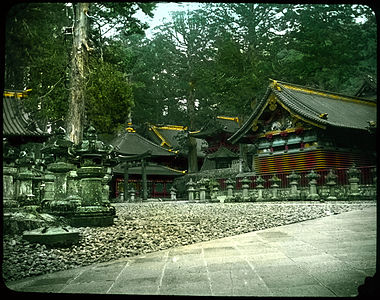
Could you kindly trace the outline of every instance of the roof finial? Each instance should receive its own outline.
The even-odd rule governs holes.
[[[129,111],[128,113],[127,126],[129,127],[126,127],[126,131],[131,132],[135,132],[135,128],[134,130],[132,123],[131,111]]]

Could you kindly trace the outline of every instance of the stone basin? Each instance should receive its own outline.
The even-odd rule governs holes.
[[[23,238],[28,241],[32,243],[36,243],[48,245],[53,246],[66,246],[78,243],[79,239],[79,231],[75,229],[68,226],[63,227],[43,227],[39,228],[29,231],[25,231],[23,234]]]

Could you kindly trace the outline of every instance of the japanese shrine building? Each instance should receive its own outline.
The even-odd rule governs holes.
[[[133,164],[128,168],[128,182],[137,192],[141,197],[144,181],[144,172],[147,180],[148,197],[168,197],[170,194],[170,189],[175,177],[184,175],[185,171],[179,170],[171,167],[171,163],[178,154],[170,149],[166,149],[147,139],[142,136],[135,131],[131,123],[122,133],[118,134],[110,143],[115,147],[115,150],[118,154],[126,157],[131,156],[142,155],[148,151],[151,153],[144,163],[144,168],[141,163]],[[124,168],[122,163],[113,168],[114,177],[111,184],[113,196],[118,196],[123,189],[124,173]]]
[[[239,121],[237,117],[216,116],[218,117],[212,119],[208,122],[198,131],[190,132],[190,135],[196,138],[204,139],[206,141],[206,145],[202,149],[206,156],[202,166],[200,170],[202,171],[215,169],[232,168],[233,162],[237,162],[239,158],[239,146],[229,143],[228,138],[239,129]]]
[[[346,168],[351,167],[354,162],[359,167],[375,166],[376,162],[376,100],[344,95],[293,84],[271,80],[265,95],[257,104],[247,121],[227,140],[233,143],[243,143],[255,145],[255,150],[252,154],[252,170],[259,174],[287,173],[293,170],[300,172],[313,169],[320,170]]]

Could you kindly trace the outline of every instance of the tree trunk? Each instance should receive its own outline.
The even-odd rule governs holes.
[[[87,57],[87,52],[90,50],[87,43],[88,21],[87,12],[89,8],[89,3],[75,3],[74,6],[75,17],[72,55],[71,68],[71,82],[69,104],[68,114],[66,119],[67,121],[67,134],[70,140],[75,144],[79,144],[83,138],[83,132],[85,117],[85,101],[86,79]]]
[[[188,172],[190,173],[194,173],[198,172],[197,146],[196,138],[189,136],[188,141]],[[193,82],[190,82],[190,89],[189,96],[187,100],[187,110],[190,123],[189,130],[190,131],[195,130],[194,126],[195,104],[195,100]]]

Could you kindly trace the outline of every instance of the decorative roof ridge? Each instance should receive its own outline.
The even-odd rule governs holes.
[[[218,116],[215,118],[219,119],[226,120],[234,121],[238,123],[239,122],[239,118],[237,117],[222,116]]]
[[[178,130],[176,131],[186,130],[187,128],[187,126],[177,125],[157,125],[149,124],[149,127],[152,128],[163,130]]]
[[[20,99],[21,98],[26,98],[28,97],[28,93],[32,91],[32,89],[21,90],[5,89],[4,89],[3,93],[3,97],[12,98]]]
[[[376,101],[371,100],[364,98],[355,96],[347,95],[340,93],[328,91],[316,88],[313,88],[296,84],[271,79],[269,80],[272,81],[271,87],[274,89],[281,91],[281,87],[284,88],[302,92],[317,95],[328,98],[336,99],[337,100],[358,102],[363,104],[372,105],[377,105]]]

